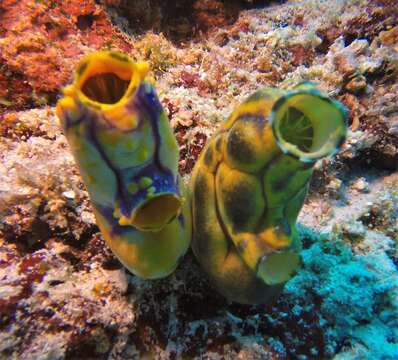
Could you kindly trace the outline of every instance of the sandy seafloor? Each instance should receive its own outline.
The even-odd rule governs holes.
[[[187,0],[183,1],[131,0],[110,1],[74,0],[62,1],[0,0],[0,359],[398,359],[398,271],[398,3],[393,0],[350,0],[268,2]],[[277,303],[258,306],[230,304],[213,290],[191,253],[187,254],[173,275],[163,280],[143,281],[127,272],[106,246],[96,226],[86,191],[55,116],[54,107],[62,87],[69,82],[74,65],[83,54],[103,48],[121,50],[135,58],[149,61],[160,98],[169,116],[181,149],[180,172],[187,180],[197,157],[206,141],[238,103],[254,91],[264,86],[287,88],[303,80],[312,80],[325,92],[343,102],[350,111],[350,128],[347,140],[338,154],[317,164],[308,197],[299,217],[299,228],[303,237],[302,268],[287,284]]]

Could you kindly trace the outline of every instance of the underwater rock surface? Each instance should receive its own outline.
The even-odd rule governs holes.
[[[170,20],[154,6],[148,21],[143,28],[135,27],[131,17],[152,1],[116,1],[27,1],[3,0],[0,4],[0,359],[121,359],[144,358],[167,359],[192,358],[219,359],[398,359],[398,9],[395,1],[343,0],[272,3],[243,1],[231,12],[225,8],[225,1],[195,1],[195,19],[188,25],[177,16]],[[160,99],[169,117],[180,147],[180,171],[186,182],[206,141],[236,106],[251,93],[263,86],[288,88],[303,80],[314,81],[321,90],[342,102],[350,109],[350,129],[347,140],[336,157],[317,163],[308,197],[299,217],[299,230],[303,240],[302,268],[287,284],[283,293],[273,305],[247,306],[229,303],[210,286],[203,271],[189,251],[174,274],[164,280],[144,281],[130,274],[114,257],[99,233],[87,194],[55,115],[54,104],[62,88],[71,78],[71,71],[82,55],[106,47],[126,52],[135,59],[149,61]],[[218,9],[210,9],[211,4],[219,3]],[[122,11],[127,5],[131,6],[129,13]]]

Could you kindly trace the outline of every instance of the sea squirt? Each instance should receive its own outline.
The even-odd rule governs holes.
[[[143,62],[134,63],[125,55],[112,51],[104,51],[90,54],[82,59],[76,69],[73,83],[64,89],[64,97],[57,103],[57,113],[89,194],[99,228],[108,245],[124,265],[133,273],[143,278],[159,278],[169,275],[177,265],[179,258],[183,256],[189,246],[191,226],[190,219],[187,215],[188,204],[184,199],[184,191],[178,173],[179,150],[167,117],[147,76],[149,66]]]
[[[301,243],[295,226],[298,214],[304,202],[314,165],[317,160],[335,153],[346,138],[346,110],[341,104],[320,93],[312,83],[305,82],[288,91],[267,88],[256,92],[240,105],[207,144],[194,168],[190,184],[193,233],[192,246],[194,253],[214,285],[226,298],[240,303],[253,304],[264,303],[275,299],[283,288],[284,283],[292,277],[300,264]]]

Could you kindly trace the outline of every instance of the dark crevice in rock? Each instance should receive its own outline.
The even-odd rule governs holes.
[[[77,21],[76,24],[79,30],[84,31],[85,31],[89,30],[92,26],[94,22],[97,17],[95,15],[91,14],[86,14],[88,15],[80,15],[77,17]]]
[[[230,1],[226,0],[181,0],[177,1],[143,0],[136,1],[128,0],[122,0],[115,9],[118,14],[128,20],[131,30],[136,33],[140,34],[146,31],[151,30],[164,33],[169,39],[176,42],[185,41],[193,39],[200,34],[208,32],[209,30],[233,24],[237,19],[241,10],[264,7],[270,2],[267,0],[234,0]]]

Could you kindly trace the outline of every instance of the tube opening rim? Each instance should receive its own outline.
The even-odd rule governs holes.
[[[75,74],[75,88],[79,99],[87,105],[96,108],[100,108],[104,110],[110,110],[117,107],[122,106],[127,102],[129,97],[138,89],[139,84],[143,78],[141,69],[124,54],[112,51],[105,51],[103,52],[90,54],[83,58]],[[117,101],[109,103],[99,101],[87,95],[83,88],[87,81],[98,75],[102,75],[103,74],[112,74],[122,81],[129,82],[123,93],[118,99]]]
[[[321,94],[317,89],[306,90],[294,91],[287,94],[278,99],[273,106],[270,114],[269,119],[276,140],[279,147],[283,153],[293,156],[303,162],[312,163],[321,158],[332,155],[336,153],[346,138],[347,126],[347,110],[341,103]],[[287,142],[284,137],[280,128],[281,119],[285,115],[280,113],[284,106],[288,109],[292,107],[298,109],[294,106],[289,106],[288,101],[297,96],[312,97],[319,102],[324,102],[324,105],[329,106],[338,113],[339,119],[334,120],[338,123],[322,145],[311,151],[305,151],[295,144]]]
[[[131,215],[131,225],[142,231],[160,231],[165,226],[173,221],[180,213],[182,208],[183,202],[180,196],[178,196],[174,193],[170,192],[164,192],[162,193],[158,193],[145,200],[134,209]],[[155,211],[155,216],[148,220],[148,215],[154,212],[156,207],[156,211],[163,210],[165,214],[159,214]]]

